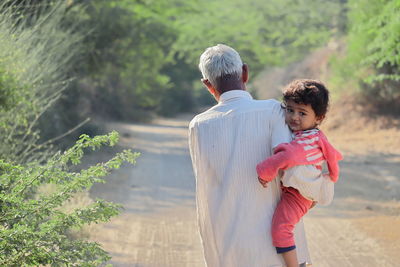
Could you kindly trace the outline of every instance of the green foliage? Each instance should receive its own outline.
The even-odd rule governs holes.
[[[72,237],[73,232],[88,224],[107,221],[119,212],[120,206],[100,199],[89,205],[65,211],[65,207],[70,199],[79,192],[87,192],[94,183],[105,182],[102,178],[112,170],[120,167],[124,161],[134,163],[138,153],[123,151],[107,162],[98,164],[77,172],[72,170],[72,166],[78,164],[87,149],[95,150],[105,145],[114,146],[118,140],[118,134],[114,132],[108,135],[91,138],[87,135],[82,135],[75,145],[63,153],[52,153],[51,144],[54,140],[41,141],[38,123],[53,104],[62,97],[62,92],[67,88],[71,69],[79,49],[79,43],[83,38],[81,34],[75,31],[75,22],[65,20],[66,11],[76,12],[64,2],[39,1],[40,5],[33,1],[5,1],[0,4],[0,69],[0,135],[2,139],[0,146],[0,266],[97,266],[107,261],[111,257],[96,243]],[[54,192],[43,193],[40,189],[49,185],[54,185]],[[58,126],[48,121],[51,128]],[[26,7],[26,2],[32,3]]]
[[[359,1],[350,1],[350,8],[351,12],[349,14],[351,26],[350,31],[350,53],[357,54],[352,50],[361,49],[366,57],[359,60],[362,64],[369,65],[373,65],[377,70],[387,65],[395,67],[400,65],[400,1],[396,0],[385,0],[370,2],[357,0]],[[400,79],[399,74],[396,79]],[[395,74],[391,77],[395,78]]]
[[[0,70],[0,111],[6,111],[14,107],[19,100],[18,97],[18,87],[17,82],[16,82],[14,77],[5,70]]]
[[[195,107],[198,99],[193,86],[195,79],[199,84],[200,74],[197,67],[199,57],[206,47],[225,42],[238,50],[249,65],[253,76],[266,65],[282,65],[300,58],[308,51],[323,44],[334,32],[338,24],[339,6],[338,1],[326,1],[323,6],[316,0],[298,0],[272,1],[254,0],[250,1],[238,0],[199,1],[167,0],[121,0],[117,1],[95,0],[83,1],[73,3],[84,2],[87,7],[68,11],[67,19],[81,21],[80,26],[90,32],[85,39],[81,62],[77,69],[80,77],[74,87],[75,94],[78,99],[89,99],[82,108],[92,114],[122,119],[141,120],[145,112],[157,112],[164,115],[172,115],[177,112],[186,111]]]
[[[85,9],[80,9],[69,13],[69,19],[75,20],[75,18],[82,20],[81,27],[91,33],[84,40],[85,49],[82,53],[82,63],[77,71],[81,77],[74,90],[81,92],[80,97],[90,98],[91,112],[99,115],[122,119],[131,119],[140,120],[144,111],[155,111],[162,100],[163,91],[168,90],[171,86],[169,77],[162,73],[162,69],[170,60],[168,56],[168,50],[174,38],[173,30],[146,4],[141,1],[88,1]]]
[[[19,163],[35,160],[43,160],[46,156],[46,152],[49,147],[49,143],[38,145],[39,135],[38,122],[51,105],[57,101],[68,84],[68,72],[73,62],[74,56],[79,48],[78,43],[83,38],[72,29],[62,29],[62,21],[66,8],[66,4],[46,5],[41,5],[29,16],[22,11],[22,7],[13,1],[5,1],[0,4],[0,89],[1,94],[0,121],[0,135],[2,139],[0,146],[0,158]]]
[[[379,0],[375,1],[357,0],[350,0],[348,4],[348,31],[346,39],[347,46],[347,50],[344,58],[337,58],[334,64],[334,68],[337,72],[336,77],[336,84],[347,84],[346,88],[349,88],[348,84],[350,83],[352,89],[359,89],[362,94],[373,104],[380,106],[396,106],[400,100],[400,0]]]
[[[199,93],[200,74],[197,68],[199,56],[206,47],[220,43],[227,43],[239,51],[250,68],[252,78],[266,65],[283,65],[298,59],[312,49],[324,43],[339,26],[338,17],[340,10],[338,0],[326,1],[322,6],[317,0],[275,0],[266,2],[262,0],[220,0],[216,1],[182,0],[122,0],[116,1],[100,0],[53,1],[49,0],[14,0],[16,8],[3,8],[2,18],[4,26],[0,32],[0,46],[5,47],[4,56],[0,54],[0,59],[9,54],[9,62],[0,61],[0,73],[3,68],[11,78],[6,81],[15,81],[17,87],[24,89],[7,91],[22,92],[20,106],[1,117],[10,119],[2,124],[7,126],[18,120],[18,131],[8,130],[2,136],[9,136],[11,131],[14,137],[26,136],[32,139],[27,143],[19,138],[8,138],[2,150],[0,145],[0,156],[8,151],[16,151],[17,155],[25,154],[23,161],[41,154],[31,144],[38,141],[39,133],[34,131],[40,128],[43,143],[73,127],[88,116],[135,120],[145,120],[147,113],[157,112],[165,116],[192,109],[204,98],[204,93]],[[5,106],[12,107],[13,96],[6,96]],[[74,82],[69,82],[70,76],[78,76]],[[16,110],[22,110],[21,115],[17,114]],[[11,84],[3,88],[14,88]],[[50,107],[57,100],[57,106]],[[24,8],[28,2],[33,4]],[[50,6],[51,1],[58,4]],[[87,33],[82,37],[81,31]]]
[[[79,229],[83,226],[92,223],[104,222],[119,213],[120,206],[103,200],[97,200],[89,206],[78,208],[69,212],[63,212],[61,208],[75,193],[88,190],[94,183],[105,182],[102,178],[112,170],[119,168],[124,161],[134,163],[139,154],[127,150],[120,153],[107,162],[98,164],[77,172],[69,171],[70,167],[79,163],[86,149],[95,150],[104,145],[114,146],[118,140],[118,135],[115,131],[107,135],[90,138],[86,135],[82,135],[75,145],[63,153],[58,153],[54,155],[43,164],[16,165],[0,159],[0,200],[1,206],[0,229],[0,266],[33,266],[49,264],[53,266],[96,266],[108,260],[109,256],[97,243],[71,238],[69,236],[72,230]],[[37,192],[38,188],[45,184],[56,184],[56,191],[50,194],[40,194],[32,198],[32,192]]]
[[[253,0],[249,1],[237,0],[230,1],[226,0],[214,1],[199,1],[196,13],[183,14],[176,22],[180,31],[179,37],[173,48],[181,56],[193,64],[197,62],[200,54],[206,47],[220,43],[224,43],[236,48],[255,74],[267,65],[270,66],[283,65],[302,58],[308,51],[325,43],[332,34],[337,26],[337,19],[340,9],[337,1],[326,1],[322,6],[320,1],[308,0],[299,1],[295,0],[273,1]]]

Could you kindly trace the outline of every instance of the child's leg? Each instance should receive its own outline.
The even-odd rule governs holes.
[[[282,253],[282,255],[284,259],[286,266],[287,267],[299,267],[299,265],[298,263],[296,249],[294,249],[287,252]]]
[[[287,266],[298,266],[296,250],[293,231],[295,226],[312,205],[312,201],[305,198],[295,189],[293,188],[282,187],[282,193],[281,200],[276,208],[272,221],[272,235],[273,245],[276,247],[277,253],[282,254],[283,257]]]

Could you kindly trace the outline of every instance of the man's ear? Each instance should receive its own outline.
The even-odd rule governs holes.
[[[211,83],[210,83],[208,79],[201,79],[202,83],[210,90],[210,87],[213,87]]]
[[[210,82],[208,79],[201,79],[202,83],[206,86],[209,92],[216,98],[217,98],[217,91],[214,87]]]
[[[242,81],[243,83],[247,83],[249,78],[249,74],[248,65],[244,63],[242,67]]]

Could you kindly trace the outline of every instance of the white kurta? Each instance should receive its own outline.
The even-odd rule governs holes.
[[[271,221],[275,208],[280,197],[280,187],[277,178],[269,184],[268,188],[263,188],[257,180],[256,164],[272,154],[272,148],[281,143],[291,141],[291,134],[284,121],[284,115],[279,102],[275,100],[253,100],[250,94],[240,89],[223,93],[218,104],[205,112],[196,116],[191,122],[189,128],[189,137],[190,149],[196,181],[196,196],[199,228],[203,244],[206,263],[210,267],[262,267],[283,266],[283,261],[273,246],[270,233]],[[295,237],[299,262],[310,262],[302,220],[296,227]]]

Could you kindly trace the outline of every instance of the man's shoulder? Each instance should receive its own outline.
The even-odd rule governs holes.
[[[201,113],[197,114],[190,122],[189,124],[189,128],[193,128],[194,127],[198,124],[204,121],[206,121],[215,118],[216,113],[213,111],[217,105],[215,106],[214,106]]]
[[[263,114],[267,117],[272,118],[283,118],[283,111],[281,103],[275,99],[268,99],[266,100],[252,100],[251,107],[247,110],[250,112],[259,113]]]
[[[245,105],[239,106],[229,106],[229,107],[222,105],[216,105],[201,113],[195,116],[191,121],[189,125],[190,129],[191,128],[198,124],[221,118],[228,114],[238,114],[250,112],[258,112],[268,115],[266,114],[276,115],[280,113],[281,109],[281,103],[274,99],[261,100],[257,100],[251,99]]]
[[[260,107],[266,108],[275,109],[281,108],[281,104],[278,100],[274,99],[258,100],[254,100],[253,98],[252,102],[256,105]]]

